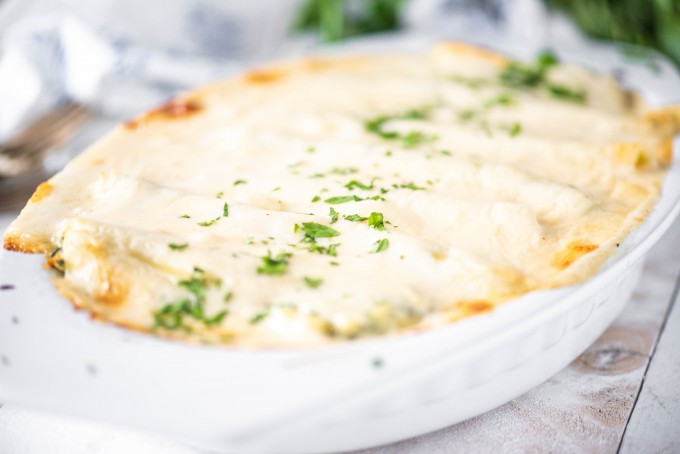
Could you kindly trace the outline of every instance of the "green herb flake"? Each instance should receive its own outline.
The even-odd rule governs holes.
[[[389,131],[385,129],[385,124],[393,120],[423,120],[428,118],[429,111],[426,109],[410,109],[400,114],[392,115],[384,115],[365,121],[364,126],[366,131],[377,135],[383,139],[388,140],[402,140],[405,148],[413,148],[419,145],[437,140],[436,136],[427,135],[421,132],[413,131],[403,135],[396,131]]]
[[[332,224],[338,221],[339,213],[332,207],[330,207],[329,213],[330,219],[331,217],[330,223]]]
[[[464,110],[466,111],[462,111],[459,115],[459,120],[463,122],[467,122],[472,120],[477,114],[475,111],[471,110]]]
[[[553,52],[549,50],[545,50],[539,54],[536,58],[536,64],[540,67],[538,68],[546,69],[553,66],[559,64],[559,60],[557,56]]]
[[[228,312],[226,309],[219,312],[213,316],[211,317],[204,317],[203,321],[206,326],[213,326],[217,325],[227,316]]]
[[[507,94],[501,94],[496,97],[490,100],[485,103],[485,108],[489,109],[490,108],[498,106],[509,106],[515,103],[514,98]]]
[[[499,75],[501,82],[505,85],[514,88],[531,88],[539,86],[544,81],[544,71],[541,67],[537,67],[533,65],[528,65],[517,62],[511,62]]]
[[[322,199],[321,198],[319,195],[315,195],[311,200],[312,203],[317,202]]]
[[[362,198],[355,195],[349,195],[347,196],[338,196],[329,198],[324,200],[325,203],[332,204],[338,204],[350,202],[355,201],[359,201],[363,200]]]
[[[312,154],[316,152],[316,148],[312,146],[311,146],[306,149],[306,151],[307,153]]]
[[[189,246],[188,243],[170,243],[169,242],[168,247],[172,250],[180,251],[185,249]]]
[[[338,236],[341,234],[337,231],[329,227],[313,222],[303,222],[301,228],[305,232],[305,237],[314,239],[319,238],[326,238]]]
[[[329,245],[326,251],[326,254],[333,257],[337,256],[337,249],[340,245],[340,243],[335,243],[330,245]]]
[[[223,206],[223,217],[228,217],[229,215],[229,207],[228,203],[225,202]]]
[[[369,190],[373,189],[375,179],[373,179],[369,185],[367,185],[363,183],[356,180],[352,180],[344,186],[348,189],[353,190],[354,188],[358,188],[364,190]]]
[[[547,84],[547,88],[549,93],[553,96],[557,98],[576,103],[585,103],[586,99],[586,95],[584,91],[577,91],[561,85],[553,84]]]
[[[190,217],[189,215],[185,214],[182,215],[178,217],[180,218],[189,219]]]
[[[438,137],[434,135],[429,135],[419,131],[411,131],[404,136],[403,139],[404,146],[407,148],[414,148],[420,145],[436,141]]]
[[[223,197],[224,193],[225,192],[220,191],[222,192],[217,193],[215,197],[218,199],[221,199]]]
[[[377,230],[384,231],[385,229],[384,221],[384,217],[382,213],[377,212],[373,212],[369,215],[368,219],[368,225],[373,228]]]
[[[452,156],[452,153],[450,151],[446,150],[440,150],[440,154],[447,156]]]
[[[362,222],[368,219],[367,217],[363,217],[357,214],[354,214],[350,215],[344,216],[344,219],[351,222]]]
[[[233,186],[244,185],[242,184],[247,184],[247,181],[245,180],[239,179],[234,181]]]
[[[335,167],[331,169],[329,173],[333,174],[342,175],[346,175],[353,174],[358,172],[358,169],[354,167],[346,167],[342,168],[338,167]]]
[[[260,323],[266,319],[270,314],[272,309],[268,308],[256,314],[249,320],[249,323],[254,325]]]
[[[373,253],[378,253],[388,249],[389,245],[389,240],[385,238],[379,240],[374,243],[374,249],[370,252]]]
[[[323,279],[319,278],[315,278],[307,277],[305,275],[304,280],[305,284],[309,287],[313,289],[317,288],[318,287],[323,283]]]
[[[286,273],[289,262],[289,258],[293,255],[287,252],[281,252],[272,258],[271,252],[269,250],[267,256],[261,257],[261,265],[257,269],[257,274],[274,275],[281,275]]]
[[[510,137],[515,137],[521,134],[522,132],[522,125],[519,123],[515,123],[508,128],[508,133]]]
[[[412,182],[407,182],[409,183],[404,183],[399,185],[399,188],[407,189],[415,191],[420,190],[424,190],[427,188],[418,186],[416,184]]]
[[[206,292],[212,287],[219,287],[221,284],[221,280],[208,276],[201,268],[195,267],[191,276],[187,279],[180,280],[177,285],[185,289],[189,293],[188,297],[166,305],[154,312],[154,327],[172,330],[180,328],[188,331],[191,328],[185,324],[185,318],[191,318],[209,327],[219,324],[227,314],[225,310],[211,316],[206,316],[204,311],[206,300]]]
[[[217,217],[217,218],[210,220],[197,223],[197,225],[204,227],[208,227],[211,226],[217,222],[222,217]]]

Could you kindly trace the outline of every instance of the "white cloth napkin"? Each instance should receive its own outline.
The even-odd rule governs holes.
[[[213,0],[194,1],[188,0],[139,1],[135,0],[97,0],[86,2],[74,0],[6,0],[0,11],[0,26],[3,51],[0,58],[0,142],[8,138],[30,119],[38,116],[63,101],[70,100],[91,106],[107,115],[128,117],[159,103],[180,91],[232,73],[247,64],[275,53],[281,46],[290,26],[298,0],[232,0],[228,2]]]

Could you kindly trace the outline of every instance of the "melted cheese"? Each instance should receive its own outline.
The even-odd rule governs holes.
[[[560,64],[549,69],[544,86],[512,88],[498,81],[510,63],[501,56],[454,44],[441,46],[426,55],[369,57],[293,63],[205,87],[123,126],[78,157],[41,188],[6,233],[5,248],[49,254],[48,262],[63,272],[54,278],[58,289],[78,307],[89,310],[99,318],[139,330],[192,340],[250,346],[293,346],[436,326],[488,310],[528,291],[578,283],[593,275],[629,230],[643,219],[658,195],[667,156],[666,144],[678,126],[676,113],[654,113],[647,122],[639,105],[610,78]],[[584,94],[584,103],[549,94],[548,84]],[[312,228],[322,229],[323,235],[310,239]]]

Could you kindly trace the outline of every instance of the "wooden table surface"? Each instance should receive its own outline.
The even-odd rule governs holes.
[[[680,282],[680,222],[675,222],[667,234],[649,253],[641,280],[631,300],[617,319],[596,342],[569,366],[542,385],[499,408],[467,421],[440,431],[391,445],[364,451],[370,454],[476,452],[529,452],[680,453],[680,303],[678,299],[678,286]],[[125,452],[129,453],[197,454],[203,451],[169,443],[122,429],[48,415],[11,404],[0,407],[0,454],[30,454],[57,453],[80,454]],[[0,233],[15,213],[11,212],[0,213]],[[0,199],[10,197],[0,184]]]

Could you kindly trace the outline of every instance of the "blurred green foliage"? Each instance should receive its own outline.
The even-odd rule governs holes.
[[[297,31],[316,31],[322,40],[328,42],[336,41],[350,37],[364,34],[399,29],[401,8],[405,0],[307,0],[303,5],[298,14],[298,18],[294,27]]]
[[[548,5],[567,14],[581,30],[592,37],[611,40],[655,48],[666,54],[680,66],[680,0],[546,0]]]
[[[595,38],[611,40],[654,48],[666,54],[680,66],[680,0],[544,0],[548,6],[564,13],[572,19],[582,31]],[[407,0],[307,0],[300,9],[295,27],[299,31],[311,31],[317,33],[324,42],[338,41],[349,37],[376,32],[399,29],[402,7]],[[638,47],[630,52],[640,52]],[[479,0],[480,5],[485,1]]]

